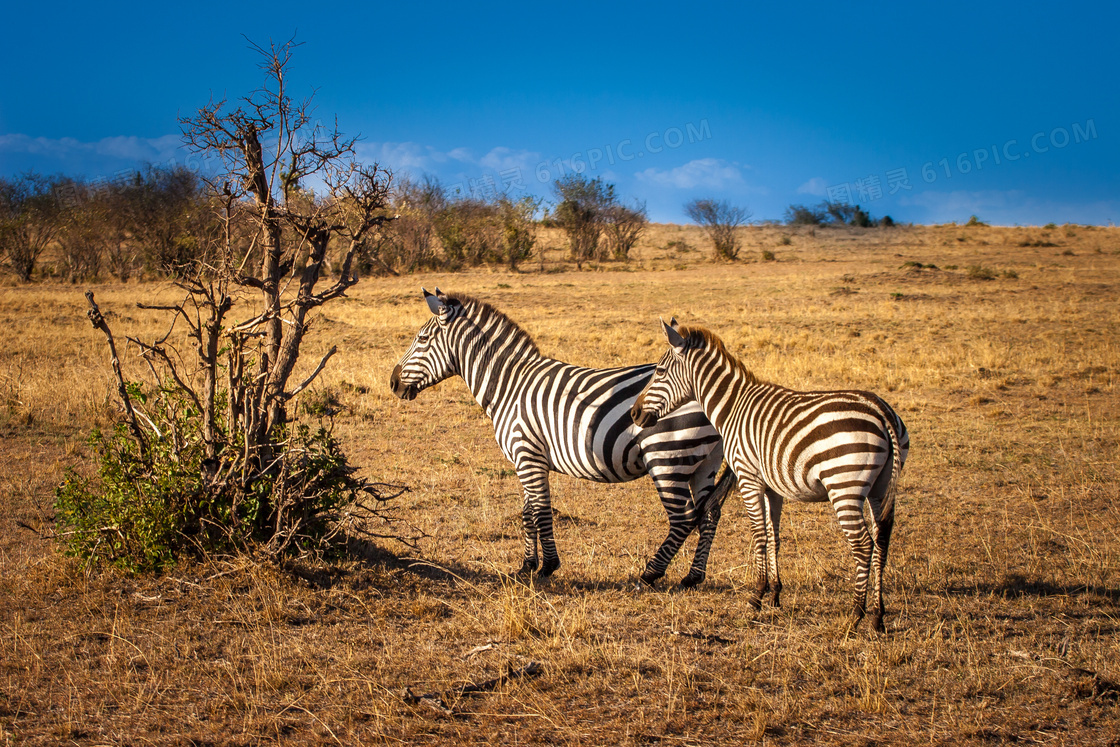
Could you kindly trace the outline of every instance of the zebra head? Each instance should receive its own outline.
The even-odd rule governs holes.
[[[419,392],[459,372],[454,352],[449,340],[449,326],[460,306],[444,295],[437,286],[435,295],[422,288],[425,299],[434,316],[421,327],[411,345],[394,368],[390,378],[390,385],[394,394],[402,399],[413,400]]]
[[[677,321],[674,317],[668,324],[661,320],[664,332],[670,344],[670,348],[657,363],[652,377],[638,397],[631,409],[631,416],[638,426],[644,428],[652,425],[665,415],[693,398],[692,384],[685,365],[686,340],[678,331]]]

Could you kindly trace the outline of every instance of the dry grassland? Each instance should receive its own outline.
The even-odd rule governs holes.
[[[1120,228],[1003,229],[949,226],[858,231],[751,228],[740,263],[712,264],[703,237],[693,228],[655,226],[628,262],[579,273],[564,270],[557,250],[540,269],[365,280],[319,318],[309,355],[336,343],[341,350],[309,396],[337,395],[344,407],[334,428],[367,474],[413,486],[400,505],[429,536],[418,555],[390,546],[360,549],[340,562],[278,569],[244,560],[215,559],[149,579],[83,570],[32,529],[49,534],[53,488],[69,465],[88,465],[87,431],[112,419],[110,374],[103,340],[87,324],[79,287],[0,287],[0,744],[740,744],[1120,744],[1120,489],[1117,482],[1120,435]],[[762,377],[796,388],[858,387],[880,392],[904,417],[912,435],[887,579],[888,634],[843,636],[851,559],[828,506],[788,504],[783,524],[784,608],[753,614],[746,601],[747,521],[734,498],[726,507],[704,586],[688,594],[672,591],[696,543],[690,539],[658,591],[635,592],[634,581],[668,527],[649,480],[607,487],[555,476],[553,483],[562,569],[551,579],[526,587],[503,575],[520,564],[518,484],[461,379],[400,402],[387,389],[388,372],[428,314],[419,286],[467,292],[489,300],[527,328],[547,354],[585,365],[606,366],[654,360],[662,351],[658,315],[712,327]],[[167,287],[152,284],[94,288],[118,333],[155,335],[158,319],[133,303],[172,298]],[[489,681],[479,694],[460,691],[531,663],[542,664],[539,675]]]

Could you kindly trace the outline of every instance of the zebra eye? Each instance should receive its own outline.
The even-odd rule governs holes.
[[[417,336],[417,342],[421,343],[425,343],[429,340],[429,335],[425,333],[422,333]]]

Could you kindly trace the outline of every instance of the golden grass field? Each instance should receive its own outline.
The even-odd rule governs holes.
[[[365,474],[411,486],[398,509],[429,536],[415,554],[389,543],[339,561],[279,568],[246,558],[187,563],[158,577],[128,577],[63,558],[51,538],[53,489],[69,466],[89,470],[88,430],[115,417],[105,340],[85,321],[83,288],[53,284],[0,288],[0,745],[514,744],[629,745],[784,744],[1120,744],[1120,303],[1120,228],[1000,228],[947,226],[878,230],[750,228],[738,263],[713,263],[703,236],[693,227],[652,226],[630,260],[573,273],[557,247],[523,270],[363,279],[346,300],[324,307],[304,356],[308,370],[331,343],[341,350],[308,395],[334,392],[344,404],[334,429]],[[654,361],[664,349],[657,316],[710,327],[761,377],[795,388],[859,388],[877,391],[897,409],[912,433],[887,575],[887,634],[844,634],[851,558],[828,505],[787,504],[783,522],[783,608],[753,613],[746,601],[748,529],[742,505],[733,497],[725,508],[705,584],[690,593],[673,592],[696,543],[690,539],[656,591],[635,591],[634,582],[668,527],[649,480],[610,487],[554,476],[553,494],[562,567],[553,578],[525,587],[504,575],[521,564],[519,488],[484,416],[458,378],[405,403],[390,395],[388,373],[428,314],[419,286],[469,293],[490,301],[532,333],[546,354],[591,367]],[[94,286],[118,336],[162,332],[159,317],[134,305],[174,297],[166,284]],[[504,681],[477,695],[456,690],[532,663],[542,664],[539,675]],[[450,713],[407,696],[440,693]]]

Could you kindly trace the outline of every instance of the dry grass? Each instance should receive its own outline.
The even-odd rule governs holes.
[[[388,546],[327,566],[276,569],[241,560],[185,566],[163,577],[134,579],[80,569],[22,524],[50,529],[52,488],[67,466],[87,463],[86,431],[112,417],[106,350],[84,318],[80,289],[61,286],[0,288],[0,575],[0,744],[525,743],[1115,744],[1120,728],[1120,495],[1118,484],[1120,341],[1120,230],[1077,227],[1004,229],[950,226],[861,231],[748,228],[740,264],[712,264],[707,243],[694,228],[655,225],[628,262],[581,273],[564,272],[561,250],[549,251],[544,273],[481,272],[365,281],[319,319],[314,344],[341,348],[317,388],[333,390],[346,407],[335,426],[355,461],[373,475],[414,486],[405,500],[412,518],[431,535],[419,557],[397,557]],[[633,582],[668,528],[648,480],[615,487],[554,478],[562,568],[554,579],[526,588],[503,576],[520,562],[518,487],[479,409],[458,379],[403,403],[388,393],[387,373],[427,314],[419,285],[464,291],[490,300],[529,330],[548,354],[600,367],[655,359],[662,349],[657,316],[710,326],[761,376],[798,388],[857,387],[879,391],[898,409],[913,434],[888,572],[888,635],[843,637],[849,555],[827,507],[790,505],[783,523],[784,608],[754,615],[744,600],[747,522],[739,505],[727,506],[704,587],[691,593],[633,592]],[[158,320],[131,303],[168,296],[159,285],[113,285],[94,289],[119,332],[154,334]],[[531,661],[543,662],[542,676],[503,681],[492,692],[450,698],[451,716],[402,693],[448,693]],[[680,559],[669,570],[673,581],[688,569]]]

